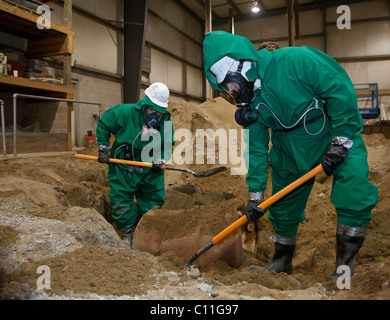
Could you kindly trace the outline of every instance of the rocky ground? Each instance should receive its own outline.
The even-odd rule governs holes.
[[[70,153],[54,156],[23,157],[0,161],[0,299],[70,299],[211,300],[239,300],[262,299],[295,300],[390,300],[390,266],[388,262],[390,254],[390,192],[388,186],[390,171],[390,142],[380,134],[363,135],[369,152],[370,180],[379,187],[379,201],[373,212],[373,218],[369,225],[366,240],[357,258],[356,275],[352,278],[349,289],[339,289],[335,281],[329,283],[326,278],[334,271],[336,216],[329,199],[333,179],[323,174],[318,175],[305,213],[307,219],[300,225],[292,275],[247,270],[251,264],[266,265],[273,256],[272,228],[266,216],[260,220],[256,251],[243,251],[243,259],[240,267],[232,267],[222,260],[203,267],[194,264],[190,270],[183,269],[187,262],[171,251],[158,256],[130,248],[122,241],[109,216],[108,183],[106,166],[97,162],[77,159]],[[166,212],[201,212],[212,216],[216,209],[226,206],[241,211],[245,204],[248,191],[243,176],[226,171],[210,178],[199,179],[182,172],[166,171],[166,203],[163,208]],[[235,108],[219,98],[199,105],[176,101],[170,105],[176,129],[182,126],[193,131],[197,128],[236,128],[232,121]],[[217,164],[183,165],[196,171],[214,167]],[[42,280],[48,269],[50,273],[50,283]],[[96,151],[86,149],[79,152],[90,154]],[[266,188],[266,196],[270,196],[270,188]],[[44,283],[51,288],[41,289]]]

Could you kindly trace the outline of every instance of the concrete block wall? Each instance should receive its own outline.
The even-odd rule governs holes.
[[[24,103],[18,110],[21,115],[22,119],[21,123],[22,127],[26,127],[34,123],[37,123],[37,127],[34,132],[41,132],[58,133],[67,133],[67,103],[63,102],[42,102],[40,103]]]
[[[122,102],[122,87],[121,83],[111,81],[74,73],[71,78],[77,79],[76,90],[74,100],[101,103],[101,113],[108,109]],[[92,131],[94,135],[96,133],[97,121],[94,115],[97,115],[99,111],[98,106],[94,105],[82,104],[75,103],[72,114],[72,145],[78,147],[85,147],[85,136],[88,131]]]

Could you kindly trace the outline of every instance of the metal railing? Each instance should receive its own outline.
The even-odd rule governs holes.
[[[358,84],[354,84],[355,89],[357,94],[358,107],[361,114],[363,118],[376,118],[380,113],[379,100],[379,96],[378,83],[362,83]],[[361,91],[361,93],[358,92]]]
[[[17,154],[17,123],[16,119],[17,111],[17,99],[19,98],[32,99],[50,101],[66,102],[84,104],[88,104],[95,105],[99,106],[98,120],[101,116],[101,103],[82,101],[78,100],[66,99],[49,97],[43,96],[39,96],[23,94],[15,93],[13,96],[13,139],[14,143],[13,148],[14,157],[16,158]],[[3,133],[3,137],[5,136]]]

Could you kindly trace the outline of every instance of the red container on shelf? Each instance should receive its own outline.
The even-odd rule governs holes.
[[[7,71],[8,75],[13,75],[13,71],[16,70],[18,71],[18,77],[23,77],[24,72],[26,64],[25,63],[11,60],[8,59],[7,62]]]

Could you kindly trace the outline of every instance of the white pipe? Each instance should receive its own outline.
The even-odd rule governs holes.
[[[100,103],[90,102],[75,100],[68,99],[56,98],[41,96],[22,94],[15,93],[13,96],[13,121],[14,129],[13,127],[14,132],[13,136],[14,142],[14,157],[16,158],[17,154],[16,149],[17,145],[16,136],[16,126],[17,128],[16,120],[17,98],[28,98],[42,100],[51,101],[70,102],[74,103],[87,104],[98,105],[99,107],[99,120],[101,116],[101,105]]]
[[[387,115],[384,104],[380,104],[380,108],[381,120],[385,121],[389,120],[387,118]]]

